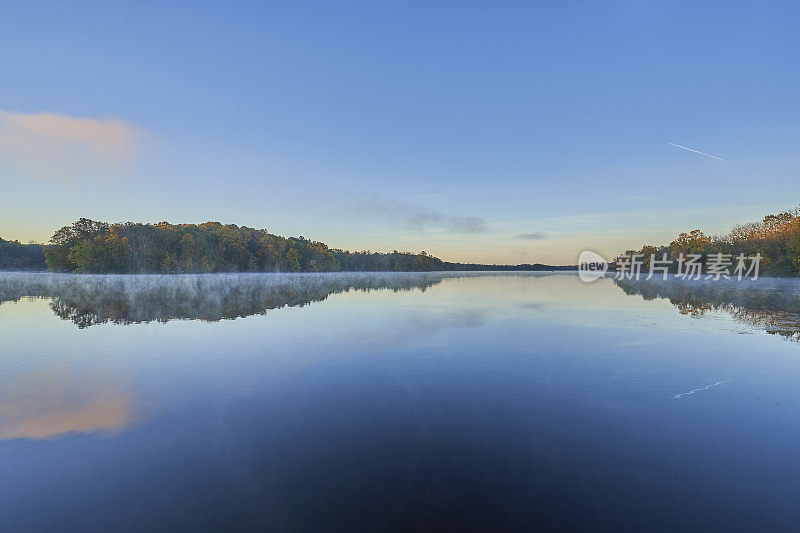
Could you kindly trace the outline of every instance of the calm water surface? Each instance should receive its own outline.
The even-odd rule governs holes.
[[[748,283],[619,282],[607,278],[585,285],[573,274],[515,273],[359,274],[156,276],[0,275],[0,531],[79,530],[204,530],[240,528],[281,531],[450,529],[461,530],[796,529],[800,516],[800,283],[764,279]]]

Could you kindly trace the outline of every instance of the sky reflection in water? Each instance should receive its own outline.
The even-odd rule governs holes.
[[[446,274],[334,274],[211,276],[75,276],[0,274],[0,529],[75,528],[96,529],[258,527],[295,530],[413,528],[432,524],[470,529],[543,527],[577,529],[593,526],[663,529],[682,527],[791,528],[798,517],[800,420],[796,412],[800,358],[796,336],[798,282],[763,280],[748,288],[668,283],[627,285],[608,279],[584,285],[573,274]]]

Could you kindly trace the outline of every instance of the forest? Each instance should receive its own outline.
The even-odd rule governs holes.
[[[419,253],[401,252],[382,253],[367,251],[353,252],[330,248],[324,243],[300,237],[284,237],[272,234],[265,230],[215,222],[199,224],[172,224],[165,222],[150,224],[128,222],[111,224],[83,218],[56,231],[48,245],[25,245],[1,241],[11,252],[0,249],[0,268],[7,270],[49,270],[55,272],[96,273],[202,273],[225,272],[324,272],[347,271],[443,271],[466,270],[544,270],[569,267],[551,267],[544,265],[518,265],[514,266],[467,264],[446,262],[423,251]]]
[[[268,271],[321,271],[338,270],[336,257],[324,244],[301,238],[285,238],[270,234],[266,231],[212,222],[201,224],[171,224],[164,222],[149,224],[127,222],[112,224],[82,218],[69,226],[57,230],[44,250],[49,270],[60,272],[103,273],[180,273]]]
[[[800,207],[774,215],[767,215],[760,221],[734,226],[729,233],[722,235],[708,235],[697,229],[687,233],[680,233],[670,244],[657,246],[647,245],[638,250],[629,250],[621,255],[643,254],[646,266],[652,253],[659,260],[665,253],[670,260],[676,260],[682,254],[702,254],[704,262],[708,254],[729,254],[736,255],[743,253],[747,256],[761,255],[760,273],[776,276],[800,276]]]
[[[284,237],[272,234],[265,230],[215,222],[199,224],[172,224],[165,222],[150,224],[128,222],[111,224],[83,218],[56,231],[48,245],[26,244],[0,239],[0,270],[48,270],[56,272],[95,273],[201,273],[224,272],[324,272],[347,271],[477,271],[574,270],[576,266],[552,266],[540,264],[498,265],[447,262],[426,253],[351,251],[330,248],[324,243],[300,237]],[[708,235],[698,229],[680,234],[667,245],[647,245],[638,250],[628,250],[622,255],[643,254],[646,267],[652,254],[661,259],[665,253],[673,262],[682,254],[714,254],[761,254],[761,272],[768,275],[783,276],[800,276],[800,208],[765,217],[760,221],[736,226],[726,235]]]
[[[17,271],[38,270],[43,270],[47,268],[42,244],[22,244],[17,241],[8,241],[0,238],[0,270],[13,270]]]

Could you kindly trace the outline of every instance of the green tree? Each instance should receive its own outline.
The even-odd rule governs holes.
[[[301,270],[301,266],[299,262],[299,254],[295,248],[290,248],[287,252],[285,258],[286,269],[291,272],[297,272]]]

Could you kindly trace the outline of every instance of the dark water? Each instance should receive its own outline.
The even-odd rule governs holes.
[[[257,529],[278,531],[449,530],[795,530],[800,518],[800,283],[766,280],[721,284],[580,282],[575,274],[447,274],[216,275],[204,276],[74,276],[0,273],[0,531],[53,530],[182,530]]]

